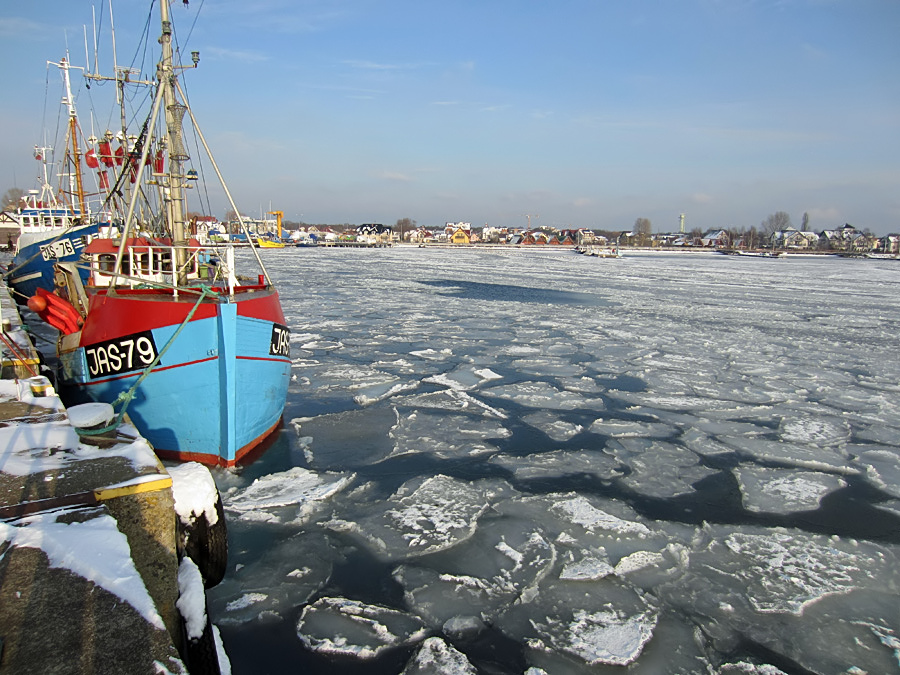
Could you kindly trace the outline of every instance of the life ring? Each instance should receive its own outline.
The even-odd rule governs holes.
[[[27,304],[28,308],[35,313],[44,321],[66,335],[78,332],[83,324],[83,319],[76,309],[71,303],[54,293],[40,287],[36,289],[36,294],[28,299]]]

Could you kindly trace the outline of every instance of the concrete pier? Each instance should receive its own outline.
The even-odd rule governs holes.
[[[37,373],[39,360],[6,288],[0,286],[0,319],[3,323],[2,374],[0,381],[0,642],[0,672],[11,675],[15,673],[133,673],[186,672],[178,651],[183,639],[178,610],[176,523],[170,478],[146,441],[129,425],[122,425],[112,436],[87,440],[79,438],[55,392]]]

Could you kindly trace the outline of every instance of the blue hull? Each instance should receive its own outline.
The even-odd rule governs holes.
[[[278,351],[273,335],[284,327],[278,322],[238,314],[238,303],[216,303],[206,311],[214,315],[188,321],[149,376],[140,383],[127,410],[132,421],[161,457],[230,467],[261,443],[280,423],[285,403],[291,366],[286,337]],[[60,346],[63,392],[75,400],[111,402],[134,385],[143,371],[139,368],[164,349],[181,324],[180,322],[126,335],[117,334],[110,340],[68,348],[65,339]],[[80,341],[81,333],[66,337],[71,342]],[[121,372],[121,367],[134,367],[130,372]],[[125,348],[130,338],[133,346]]]
[[[24,246],[17,252],[10,268],[8,283],[12,290],[17,301],[23,303],[36,292],[39,287],[50,291],[54,291],[54,265],[58,262],[78,262],[86,243],[86,237],[98,235],[99,225],[94,223],[70,228],[60,235],[49,233],[47,239]],[[86,282],[88,274],[87,270],[81,270],[82,281]]]

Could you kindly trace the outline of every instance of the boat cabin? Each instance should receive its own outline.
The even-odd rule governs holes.
[[[135,286],[142,284],[158,284],[171,285],[175,283],[175,263],[177,247],[173,245],[170,239],[157,239],[144,236],[128,238],[120,269],[117,275],[117,284],[128,284]],[[96,238],[84,248],[83,258],[90,264],[89,285],[102,287],[111,285],[115,271],[116,260],[121,240]],[[188,280],[198,280],[206,269],[200,259],[206,255],[198,240],[192,238],[182,248],[186,250],[186,271]]]

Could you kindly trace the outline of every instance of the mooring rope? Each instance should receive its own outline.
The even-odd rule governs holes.
[[[208,296],[218,296],[217,292],[205,285],[201,285],[201,292],[200,296],[181,324],[156,357],[144,370],[132,386],[127,391],[121,392],[112,404],[113,408],[121,404],[123,406],[116,416],[113,422],[101,429],[75,429],[80,436],[96,436],[117,429],[120,425],[130,403],[133,398],[137,388],[150,373],[159,363],[163,356],[171,346],[185,327],[190,321],[204,299]]]

